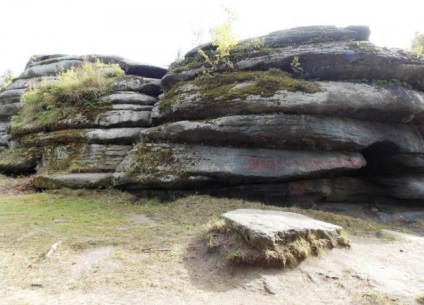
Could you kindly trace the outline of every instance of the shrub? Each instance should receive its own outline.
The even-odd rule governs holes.
[[[420,57],[424,55],[424,33],[420,33],[416,32],[414,37],[411,43],[411,48],[413,52],[418,56],[416,57]]]
[[[216,47],[216,51],[211,54],[207,54],[203,50],[199,50],[199,53],[211,67],[213,69],[221,63],[225,63],[229,70],[233,70],[233,64],[229,57],[231,49],[235,47],[238,42],[232,32],[233,23],[235,19],[235,15],[233,11],[229,8],[225,8],[227,15],[227,20],[223,23],[211,29],[210,33],[212,40],[212,45]]]
[[[13,74],[11,70],[6,70],[0,77],[0,92],[2,92],[6,90],[7,86],[9,86],[12,82],[14,77]]]
[[[100,107],[105,106],[98,101],[98,98],[110,92],[109,84],[118,77],[124,74],[123,70],[116,64],[107,65],[100,62],[94,63],[85,62],[82,66],[72,68],[59,74],[56,81],[52,83],[42,83],[38,85],[30,86],[29,91],[20,97],[24,106],[18,115],[13,118],[13,125],[18,125],[33,122],[38,125],[45,126],[54,125],[58,120],[63,119],[72,114],[73,115],[80,113],[85,114]]]

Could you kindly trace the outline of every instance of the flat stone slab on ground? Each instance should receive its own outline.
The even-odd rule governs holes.
[[[287,212],[252,209],[239,209],[222,214],[222,217],[235,229],[242,234],[243,238],[254,247],[261,250],[274,249],[278,245],[285,244],[291,241],[297,237],[305,237],[308,233],[312,233],[323,236],[334,237],[338,235],[342,229],[340,226],[313,219],[303,215],[295,213]]]

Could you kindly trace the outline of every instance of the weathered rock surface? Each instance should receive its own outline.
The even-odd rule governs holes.
[[[8,86],[7,90],[23,89],[27,89],[30,86],[41,83],[50,83],[56,81],[57,78],[54,76],[47,76],[45,77],[38,77],[26,79],[19,79],[19,78],[13,81],[13,83]]]
[[[211,178],[218,181],[220,185],[249,183],[266,183],[318,176],[332,175],[349,172],[365,166],[366,162],[360,154],[356,153],[324,152],[291,151],[279,150],[243,148],[215,147],[209,146],[172,144],[139,144],[119,166],[116,172],[124,172],[127,177],[121,177],[119,184],[138,184],[142,187],[180,187],[187,188],[194,184],[198,186],[204,177]],[[199,179],[186,179],[186,177],[199,177]],[[210,183],[207,178],[204,183]]]
[[[263,45],[263,47],[272,48],[278,48],[295,45],[304,44],[311,44],[321,42],[344,41],[364,41],[369,39],[370,29],[365,26],[351,26],[344,28],[338,28],[334,26],[305,26],[272,32],[266,35],[257,38]],[[193,49],[186,53],[185,58],[190,58],[197,54],[198,50],[200,49],[205,51],[215,49],[211,43],[207,43]],[[242,41],[236,46],[235,50],[242,50],[251,47],[252,43],[251,39],[247,39]]]
[[[10,89],[0,93],[0,105],[5,105],[15,103],[19,103],[21,95],[25,93],[26,89]]]
[[[157,98],[144,94],[142,94],[130,91],[119,91],[117,92],[100,98],[100,101],[105,101],[110,102],[113,104],[127,104],[148,105],[154,105],[158,100]]]
[[[40,167],[36,183],[40,188],[75,187],[115,187],[145,194],[168,193],[179,194],[192,192],[259,200],[281,204],[304,204],[308,206],[321,202],[422,202],[424,193],[421,187],[424,165],[424,62],[408,52],[377,47],[367,41],[370,33],[368,26],[352,26],[341,29],[330,26],[316,26],[277,31],[258,38],[241,41],[230,53],[234,68],[230,74],[225,63],[211,69],[196,53],[199,48],[212,53],[215,46],[206,44],[189,52],[183,62],[172,65],[168,73],[164,68],[132,62],[121,57],[96,55],[78,56],[58,54],[33,56],[23,72],[0,96],[0,150],[2,155],[8,155],[13,149],[5,149],[12,143],[26,149],[34,148],[39,152],[24,169],[31,172]],[[126,75],[111,84],[112,93],[100,99],[98,108],[75,114],[49,125],[41,120],[5,128],[11,118],[21,106],[19,97],[34,83],[53,81],[57,73],[86,62],[94,62],[99,59],[105,63],[118,63]]]
[[[250,209],[239,209],[225,213],[221,216],[229,222],[230,226],[240,233],[247,242],[254,247],[261,250],[275,249],[280,245],[284,245],[299,237],[304,237],[312,233],[318,236],[333,237],[337,237],[343,227],[309,218],[303,215],[289,212],[273,211]]]
[[[181,121],[161,127],[152,128],[142,132],[142,137],[149,141],[157,142],[166,141],[180,143],[198,143],[220,145],[240,146],[312,150],[359,151],[373,144],[381,142],[393,143],[400,152],[420,153],[424,152],[424,141],[419,131],[415,126],[403,124],[387,124],[374,122],[346,119],[305,115],[301,116],[295,115],[277,114],[273,115],[263,115],[229,116],[207,121]]]
[[[130,61],[130,60],[118,56],[96,55],[87,55],[82,56],[58,54],[58,55],[34,55],[28,63],[27,63],[25,71],[18,77],[22,79],[45,76],[51,76],[68,69],[72,67],[76,67],[82,65],[84,61],[93,62],[99,60],[106,64],[115,63],[120,65],[120,66],[127,74],[140,76],[150,78],[161,78],[166,73],[166,69],[159,67]]]
[[[34,173],[40,158],[40,155],[38,151],[33,149],[29,150],[15,149],[0,151],[0,172],[5,173],[11,175],[18,175],[25,174]]]
[[[162,90],[160,78],[165,74],[166,69],[149,65],[132,62],[126,59],[115,56],[92,55],[80,56],[58,54],[54,55],[41,55],[33,56],[27,64],[25,71],[0,95],[0,147],[6,149],[12,139],[25,150],[34,147],[38,147],[41,155],[36,161],[33,170],[38,163],[45,173],[55,173],[60,172],[64,175],[74,172],[92,173],[113,172],[125,157],[134,143],[138,141],[140,132],[143,128],[151,125],[150,113]],[[111,84],[112,93],[99,99],[99,107],[93,110],[83,109],[51,124],[36,120],[21,124],[15,124],[9,129],[10,135],[6,134],[6,127],[10,120],[11,116],[15,114],[21,106],[20,97],[29,87],[39,83],[55,81],[57,74],[70,68],[79,66],[86,62],[96,62],[98,59],[106,64],[116,63],[125,71],[125,75]],[[106,183],[111,184],[112,179],[101,179]],[[7,166],[2,167],[7,173]],[[16,171],[11,166],[10,171]],[[11,153],[10,149],[4,153]]]
[[[242,98],[226,99],[218,96],[213,102],[202,97],[201,89],[193,85],[184,85],[172,103],[159,102],[155,107],[152,113],[152,122],[159,123],[173,121],[207,119],[230,115],[282,113],[287,114],[312,114],[336,117],[344,117],[363,120],[400,123],[424,123],[424,93],[398,86],[390,85],[378,85],[343,82],[317,82],[322,91],[314,93],[279,91],[271,97],[264,97],[256,95],[252,95]],[[240,83],[234,86],[242,87],[247,83]]]
[[[123,160],[127,156],[128,152],[132,149],[132,145],[111,145],[89,144],[77,144],[62,145],[58,144],[44,147],[42,153],[41,167],[50,172],[75,173],[87,173],[114,172],[117,167]]]
[[[44,175],[35,177],[34,181],[34,185],[39,188],[46,189],[55,189],[64,187],[77,189],[80,188],[93,188],[93,189],[110,187],[112,184],[113,174],[109,173],[81,173],[77,174],[55,175]]]
[[[137,128],[122,128],[100,129],[70,129],[51,132],[44,132],[36,133],[18,138],[17,140],[20,145],[27,147],[43,147],[52,143],[61,144],[81,143],[102,144],[109,144],[128,145],[137,142],[140,137],[140,132],[144,129],[136,127]]]
[[[383,186],[386,191],[387,189],[387,195],[394,198],[421,202],[424,198],[424,175],[401,175],[393,177],[383,177],[375,178],[375,180]]]
[[[280,69],[289,72],[294,72],[292,66],[293,58],[297,57],[302,69],[300,73],[302,78],[316,80],[341,80],[364,79],[371,80],[375,79],[382,80],[389,80],[394,79],[407,83],[417,90],[424,90],[424,63],[411,54],[379,48],[368,42],[339,41],[337,42],[327,42],[289,46],[272,50],[264,55],[258,53],[251,57],[243,56],[239,59],[234,60],[234,69],[238,71],[258,70],[263,71],[272,68]],[[200,67],[180,72],[171,71],[164,76],[162,80],[164,88],[168,88],[180,81],[190,80],[200,75],[205,70],[200,63]],[[217,68],[217,72],[223,72],[228,68],[224,65]]]
[[[18,127],[14,127],[10,130],[10,134],[15,137],[19,137],[48,130],[49,131],[54,131],[66,129],[75,129],[98,128],[113,128],[136,127],[145,127],[150,126],[150,111],[117,110],[109,110],[91,117],[87,117],[79,115],[66,119],[58,121],[54,126],[41,126],[35,123],[27,123]]]
[[[119,80],[111,84],[109,87],[117,91],[131,91],[138,92],[153,96],[155,97],[160,95],[162,92],[161,82],[160,79],[149,78],[145,78],[131,75],[127,75]]]

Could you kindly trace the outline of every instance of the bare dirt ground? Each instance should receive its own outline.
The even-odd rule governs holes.
[[[22,269],[17,269],[12,281],[10,274],[1,273],[10,280],[0,280],[0,304],[50,304],[231,304],[422,304],[419,298],[424,297],[424,237],[420,235],[420,228],[414,227],[417,220],[423,222],[423,209],[387,209],[383,207],[374,207],[361,214],[383,222],[402,220],[418,233],[410,234],[382,231],[383,238],[369,235],[350,236],[352,249],[334,249],[316,257],[310,258],[292,270],[269,269],[228,265],[222,257],[209,253],[198,235],[188,236],[162,248],[158,246],[129,253],[119,246],[107,245],[77,251],[68,249],[56,252],[33,272],[34,267],[28,262],[26,274],[22,274]],[[156,222],[145,215],[130,213],[127,218],[154,229]],[[353,206],[339,205],[340,212],[359,215],[363,208],[357,205]],[[22,189],[25,193],[31,188],[4,186],[0,186],[0,193],[11,192],[17,195]],[[13,256],[17,260],[23,259],[20,253],[14,253],[3,250],[2,256]]]

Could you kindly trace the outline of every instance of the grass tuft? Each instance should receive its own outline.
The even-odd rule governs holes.
[[[217,252],[224,256],[231,263],[238,265],[250,265],[270,267],[285,268],[287,267],[292,268],[296,266],[304,260],[312,256],[317,256],[325,249],[333,249],[335,242],[327,236],[318,236],[314,233],[310,233],[303,237],[300,236],[286,244],[280,244],[274,249],[268,249],[262,250],[252,247],[241,235],[238,231],[233,229],[230,224],[223,219],[216,219],[208,224],[208,229],[205,235],[206,246],[209,252]],[[341,246],[351,245],[345,233],[343,233]]]
[[[58,121],[79,113],[86,115],[94,111],[98,111],[108,105],[98,101],[99,97],[111,92],[111,89],[107,86],[119,77],[124,75],[124,71],[116,64],[107,65],[99,62],[93,63],[85,62],[81,67],[74,67],[58,74],[57,81],[50,83],[44,83],[30,86],[28,91],[20,97],[24,106],[19,113],[12,118],[12,130],[26,124],[31,123],[36,126],[41,127],[45,127],[54,126]]]

